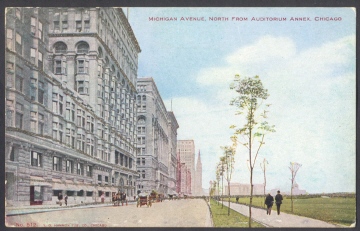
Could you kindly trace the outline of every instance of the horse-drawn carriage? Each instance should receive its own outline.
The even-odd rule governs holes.
[[[127,200],[126,195],[125,193],[119,192],[117,193],[113,192],[112,195],[112,200],[114,204],[114,206],[124,205],[124,203],[128,204]]]
[[[148,195],[144,194],[139,194],[137,202],[137,207],[141,207],[143,205],[147,205],[147,207],[151,207],[152,205],[152,201],[150,197]]]
[[[160,194],[152,193],[150,195],[150,200],[151,198],[152,202],[162,202],[165,198],[164,199],[164,194]]]

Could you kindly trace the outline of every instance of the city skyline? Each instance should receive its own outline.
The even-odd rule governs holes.
[[[215,180],[215,168],[221,154],[220,146],[229,144],[232,133],[228,126],[232,124],[241,124],[235,114],[235,108],[228,105],[233,95],[228,86],[237,73],[244,77],[259,75],[270,95],[266,102],[271,104],[269,111],[269,123],[275,125],[276,132],[265,137],[265,144],[260,152],[255,168],[254,183],[263,183],[263,177],[259,163],[265,157],[269,162],[267,177],[267,191],[276,188],[287,191],[291,188],[289,162],[298,162],[302,164],[296,179],[301,188],[310,193],[355,191],[355,12],[353,8],[245,8],[185,8],[130,8],[129,21],[142,48],[139,58],[139,66],[138,77],[151,76],[155,79],[166,106],[176,114],[179,125],[178,139],[193,139],[196,143],[196,150],[202,149],[203,177],[202,188],[209,188],[209,180]],[[239,148],[235,160],[237,166],[232,182],[249,183],[249,173],[246,165],[247,153]],[[150,17],[172,17],[178,20],[166,21],[149,20]],[[181,17],[204,18],[204,21],[183,21]],[[210,20],[210,17],[219,17],[218,21]],[[283,22],[274,18],[286,18]],[[244,19],[237,22],[236,17]],[[301,21],[289,21],[294,18]],[[260,17],[264,21],[256,21]]]

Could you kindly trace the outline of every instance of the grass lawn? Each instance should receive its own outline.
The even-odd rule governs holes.
[[[248,227],[248,222],[249,218],[231,209],[230,212],[230,216],[228,216],[228,209],[225,205],[222,209],[221,203],[220,202],[218,206],[216,201],[211,199],[211,208],[213,219],[214,227]],[[264,226],[260,224],[253,221],[252,223],[252,227],[264,227]]]
[[[336,197],[326,198],[316,197],[318,198],[299,199],[293,198],[294,204],[294,210],[293,214],[299,215],[324,221],[335,224],[339,224],[349,226],[355,222],[356,214],[356,198],[349,198]],[[281,211],[287,213],[291,214],[291,202],[290,197],[284,198],[283,202],[281,206]],[[263,207],[264,203],[264,197],[253,197],[253,205],[257,207]],[[249,197],[239,198],[239,203],[244,204],[249,204]],[[235,198],[231,198],[231,202],[236,202]],[[272,209],[276,211],[276,205],[274,205]],[[227,197],[223,199],[227,202]]]

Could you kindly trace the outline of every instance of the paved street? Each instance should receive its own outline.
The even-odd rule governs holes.
[[[50,212],[38,213],[24,215],[10,216],[6,217],[6,222],[7,226],[27,227],[112,227],[211,227],[211,220],[209,211],[206,202],[201,199],[193,199],[191,200],[181,200],[165,201],[161,203],[154,203],[150,209],[145,206],[137,208],[135,204],[124,206],[114,206],[90,208],[76,208],[69,210],[59,210]]]
[[[263,224],[270,227],[317,227],[321,228],[334,227],[339,227],[332,224],[322,221],[296,215],[288,214],[282,212],[278,216],[276,211],[271,211],[271,215],[267,215],[265,209],[252,208],[252,219]],[[249,216],[249,207],[241,204],[231,203],[231,208],[240,213],[246,216]],[[228,206],[228,202],[224,202],[224,206]]]

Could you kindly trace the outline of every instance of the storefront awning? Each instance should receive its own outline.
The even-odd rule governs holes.
[[[65,190],[70,191],[78,191],[82,190],[81,187],[80,187],[76,185],[71,184],[67,184]]]
[[[33,186],[51,186],[51,183],[45,181],[44,178],[36,176],[30,176],[30,185]]]
[[[78,185],[78,188],[80,188],[80,190],[87,191],[91,192],[94,191],[95,188],[93,186],[89,185]]]
[[[55,190],[66,190],[66,185],[65,185],[61,183],[53,183],[52,185],[52,189]]]

